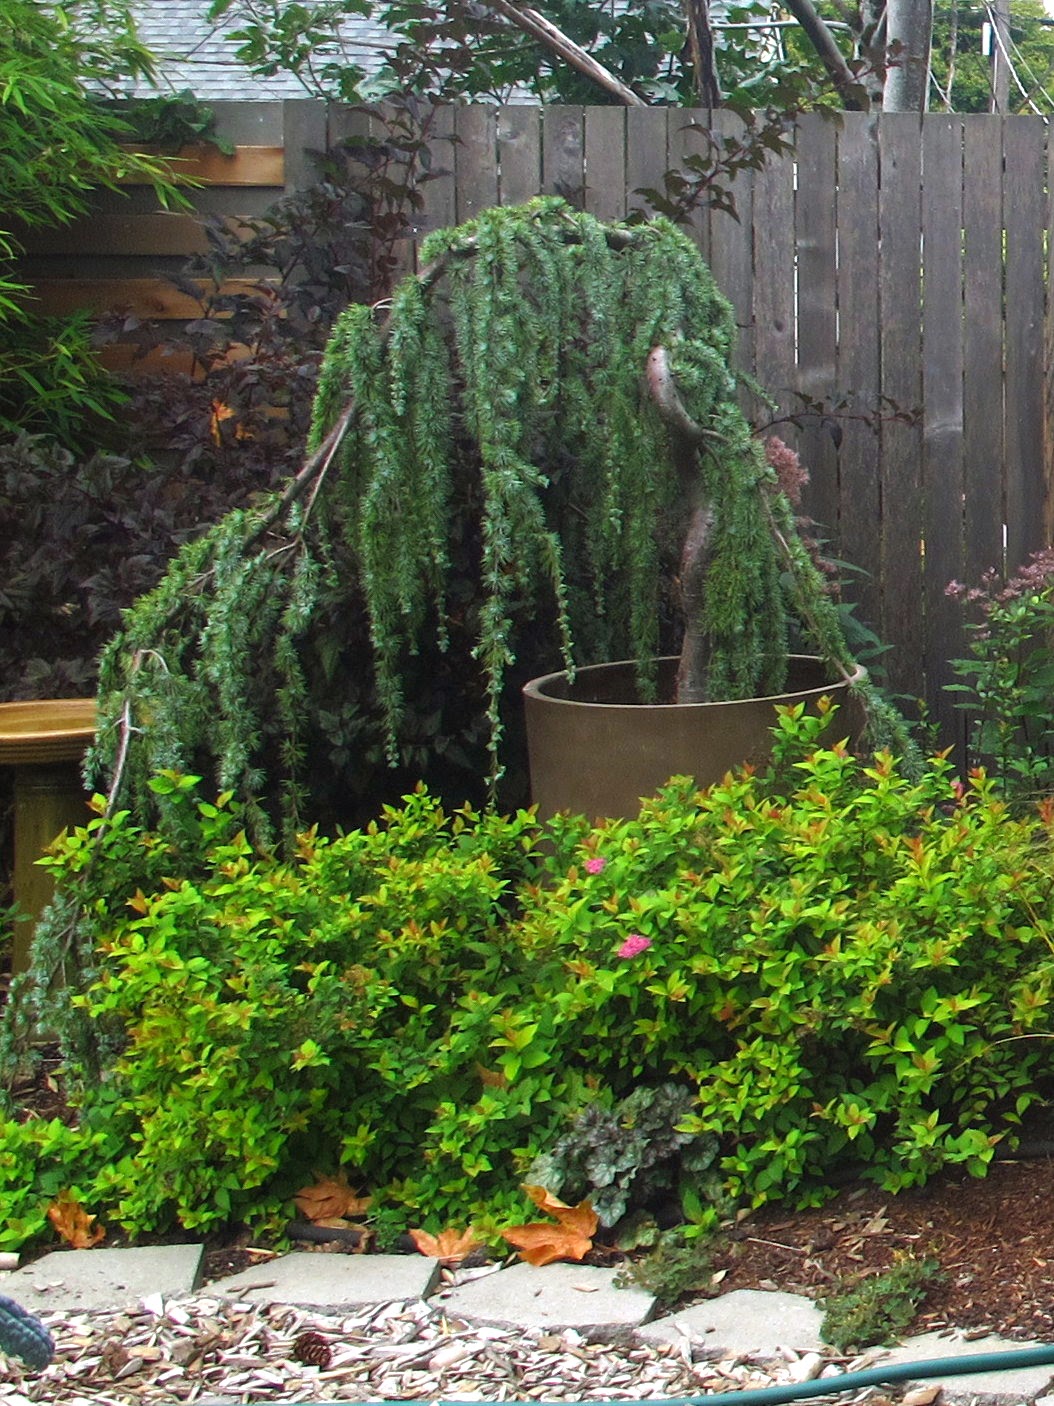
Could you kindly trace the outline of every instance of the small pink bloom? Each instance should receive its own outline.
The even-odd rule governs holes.
[[[595,856],[586,860],[584,867],[587,873],[592,874],[597,874],[603,871],[607,862],[605,858],[600,856]]]
[[[639,934],[631,934],[620,947],[617,954],[621,958],[633,958],[649,948],[652,944],[651,939]]]

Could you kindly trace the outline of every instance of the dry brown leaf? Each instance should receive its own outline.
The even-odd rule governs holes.
[[[482,1243],[475,1237],[474,1230],[470,1227],[462,1232],[449,1227],[441,1231],[437,1237],[423,1230],[412,1229],[408,1232],[421,1255],[439,1259],[448,1266],[458,1263],[475,1250],[481,1247]]]
[[[295,1205],[307,1219],[316,1223],[345,1217],[352,1218],[365,1214],[370,1204],[370,1196],[360,1197],[350,1186],[344,1176],[333,1178],[321,1178],[316,1184],[301,1189],[294,1197]]]
[[[106,1231],[102,1225],[91,1226],[96,1216],[86,1213],[68,1191],[64,1191],[47,1209],[47,1216],[58,1234],[75,1249],[91,1249],[105,1238]]]
[[[587,1200],[573,1207],[567,1205],[543,1187],[527,1185],[522,1189],[538,1207],[554,1217],[558,1223],[531,1223],[510,1228],[502,1233],[504,1238],[520,1252],[522,1258],[529,1263],[539,1266],[559,1260],[581,1261],[592,1247],[592,1238],[598,1226],[598,1217]]]
[[[515,1248],[526,1262],[536,1266],[541,1266],[557,1261],[566,1260],[581,1261],[592,1247],[592,1239],[551,1221],[526,1224],[503,1231],[503,1238]]]
[[[935,1401],[940,1394],[941,1386],[924,1386],[911,1390],[902,1398],[903,1406],[928,1406]]]

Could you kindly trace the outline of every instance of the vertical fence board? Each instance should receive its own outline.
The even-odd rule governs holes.
[[[543,143],[542,186],[544,193],[562,196],[577,208],[583,208],[585,199],[584,142],[584,109],[577,106],[549,106],[542,109],[542,139]]]
[[[708,108],[670,110],[668,115],[667,152],[669,167],[682,175],[690,182],[700,180],[700,171],[685,163],[694,162],[701,167],[711,146],[711,114]],[[682,227],[693,239],[705,259],[709,262],[711,251],[709,202],[704,199],[699,201],[682,222]]]
[[[319,100],[287,100],[282,102],[285,194],[307,189],[319,180],[318,158],[327,152],[329,145],[327,105]]]
[[[852,391],[861,405],[878,393],[886,399],[877,453],[865,430],[845,423],[840,456],[820,416],[787,436],[796,442],[813,479],[805,503],[848,559],[881,569],[868,609],[881,605],[880,633],[895,649],[889,657],[890,686],[903,693],[923,692],[949,743],[962,731],[960,717],[943,691],[949,658],[963,653],[960,610],[943,595],[948,579],[973,580],[1004,557],[1012,570],[1054,530],[1046,483],[1054,464],[1054,375],[1044,376],[1044,310],[1054,254],[1047,166],[1051,139],[1041,119],[885,114],[876,119],[879,168],[870,176],[868,120],[849,114],[841,123],[810,114],[799,123],[793,157],[772,157],[760,172],[746,172],[735,190],[741,220],[701,206],[687,224],[735,306],[740,329],[739,361],[782,399],[781,410],[803,413],[802,397],[824,404]],[[441,107],[425,119],[432,164],[422,163],[419,209],[410,210],[413,240],[498,202],[519,203],[542,191],[562,193],[604,219],[647,207],[639,188],[663,188],[666,169],[708,152],[711,116],[717,140],[733,131],[731,114],[668,108],[488,107]],[[76,277],[96,301],[103,281],[162,280],[198,237],[189,221],[160,221],[150,192],[134,188],[120,205],[101,192],[97,214],[58,235],[26,235],[27,267],[40,287]],[[243,146],[284,147],[284,189],[302,189],[315,179],[310,153],[353,135],[384,137],[384,126],[364,113],[304,101],[217,105],[218,131]],[[283,192],[281,186],[216,184],[191,193],[196,211],[230,218],[259,215]],[[117,246],[106,218],[116,210],[135,223]],[[920,412],[914,424],[891,416],[892,409]],[[347,161],[351,176],[365,176],[367,163]],[[404,264],[409,240],[392,246]],[[376,236],[383,256],[391,230]],[[1054,350],[1054,319],[1045,334]]]
[[[1003,128],[1006,249],[1006,480],[1005,484],[1007,569],[1013,573],[1042,542],[1043,480],[1042,472],[1043,370],[1037,347],[1041,345],[1044,301],[1045,169],[1045,131],[1029,117],[1006,117]]]
[[[453,107],[441,106],[429,118],[430,150],[430,161],[426,179],[422,181],[419,190],[421,205],[414,215],[414,223],[418,236],[457,224],[456,169],[456,138]]]
[[[629,108],[625,112],[626,134],[626,212],[640,211],[647,214],[653,213],[653,204],[640,192],[646,189],[663,189],[663,178],[668,166],[668,111],[662,108]]]
[[[1002,232],[1003,190],[1002,119],[988,115],[974,115],[963,118],[964,132],[964,360],[963,453],[964,515],[963,580],[973,585],[986,569],[1001,567],[1003,556],[1003,339]]]
[[[499,174],[499,196],[501,205],[521,204],[537,196],[541,188],[541,134],[539,109],[525,106],[504,106],[497,113],[497,143]]]
[[[795,229],[798,269],[798,366],[797,389],[806,404],[828,397],[836,386],[836,260],[835,189],[836,133],[832,122],[815,113],[802,117],[797,132],[797,184],[795,208]],[[808,510],[825,529],[838,536],[837,452],[827,429],[808,423],[801,432],[799,440],[803,461],[811,476],[807,499]]]
[[[944,594],[949,581],[962,579],[963,453],[962,120],[941,114],[923,125],[923,399],[924,573],[923,606],[926,617],[926,678],[934,716],[944,736],[961,742],[961,717],[944,688],[952,680],[947,660],[961,653],[961,609]]]
[[[600,220],[620,220],[626,215],[626,134],[625,109],[618,107],[586,108],[584,132],[585,172],[585,209]]]
[[[457,181],[457,223],[467,221],[498,202],[498,167],[496,125],[496,107],[488,104],[472,104],[458,107],[455,113],[455,166]]]
[[[735,309],[738,330],[735,364],[739,369],[752,374],[754,369],[753,284],[754,171],[746,168],[724,183],[734,203],[736,215],[712,208],[710,214],[710,265],[718,285]],[[712,115],[712,132],[717,141],[729,138],[739,139],[743,134],[743,122],[737,115],[726,110],[715,110]]]
[[[847,594],[858,604],[862,618],[873,628],[880,622],[881,516],[878,432],[872,417],[878,411],[880,390],[879,361],[877,127],[874,119],[865,114],[845,113],[838,141],[838,391],[847,404],[839,448],[840,552],[843,558],[866,575],[848,577]]]
[[[898,693],[921,697],[924,691],[924,619],[922,609],[922,524],[921,437],[922,377],[920,316],[921,166],[920,119],[910,114],[886,114],[879,121],[880,188],[879,325],[883,392],[889,417],[882,424],[880,474],[882,505],[882,585],[881,636],[891,647],[885,662],[890,687]]]
[[[753,252],[754,260],[752,321],[754,326],[755,372],[760,383],[776,403],[776,411],[760,411],[764,419],[787,414],[792,406],[795,371],[795,254],[793,236],[794,206],[794,160],[789,156],[771,158],[756,175],[753,196],[754,224]],[[789,436],[786,427],[778,424],[773,431],[782,437]]]

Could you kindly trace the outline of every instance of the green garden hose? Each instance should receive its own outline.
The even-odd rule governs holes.
[[[717,1402],[722,1406],[774,1406],[781,1403],[852,1391],[867,1386],[938,1376],[963,1375],[982,1372],[1007,1371],[1042,1365],[1054,1365],[1054,1344],[1027,1348],[974,1354],[966,1357],[946,1357],[877,1367],[801,1383],[785,1384],[756,1389],[679,1397],[648,1401],[647,1406],[701,1406]],[[428,1406],[481,1406],[478,1402],[471,1403],[428,1397]],[[421,1406],[421,1401],[381,1400],[370,1406]],[[640,1400],[628,1399],[603,1402],[603,1406],[642,1406]],[[505,1402],[502,1406],[547,1406],[542,1402]],[[221,1406],[220,1402],[200,1402],[198,1406]],[[331,1406],[362,1406],[358,1403],[335,1403]]]

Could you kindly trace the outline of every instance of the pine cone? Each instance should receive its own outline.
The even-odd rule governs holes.
[[[332,1350],[325,1338],[317,1332],[305,1332],[295,1339],[292,1349],[293,1356],[299,1361],[305,1364],[326,1368],[332,1360]]]

